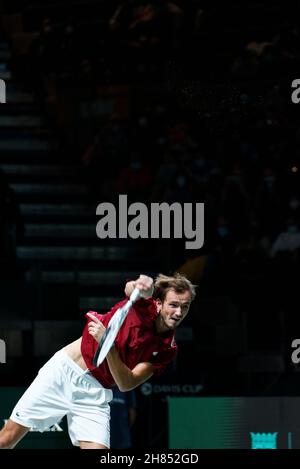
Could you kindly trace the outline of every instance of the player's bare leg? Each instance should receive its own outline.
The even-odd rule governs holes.
[[[80,449],[110,449],[104,445],[92,442],[84,441],[79,441],[80,447]]]
[[[14,448],[19,441],[27,434],[30,428],[21,425],[9,419],[4,426],[0,432],[0,449],[10,449]]]

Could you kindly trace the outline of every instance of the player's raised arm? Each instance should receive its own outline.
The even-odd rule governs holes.
[[[128,281],[125,286],[125,295],[129,298],[132,293],[135,287],[136,281]]]
[[[136,279],[138,280],[126,282],[125,291],[126,296],[130,297],[131,294],[136,287],[140,290],[140,296],[144,297],[148,297],[152,296],[153,292],[153,280],[152,278],[142,274]]]
[[[153,368],[152,364],[147,362],[139,363],[135,366],[132,370],[125,365],[121,360],[117,349],[113,346],[109,352],[107,356],[107,362],[111,373],[118,387],[121,392],[126,392],[131,390],[135,388],[144,382],[148,379],[153,375]]]

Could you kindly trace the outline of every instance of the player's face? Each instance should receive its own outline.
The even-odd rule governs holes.
[[[175,330],[183,320],[187,314],[189,310],[191,302],[191,296],[189,290],[182,293],[177,293],[172,289],[168,291],[163,303],[159,300],[157,300],[157,307],[160,317],[160,326],[165,330]]]

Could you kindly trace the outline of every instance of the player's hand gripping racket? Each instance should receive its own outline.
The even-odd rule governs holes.
[[[120,329],[131,307],[140,296],[140,290],[137,288],[135,288],[132,293],[128,301],[120,308],[116,312],[112,317],[105,332],[100,341],[97,349],[93,359],[93,365],[98,367],[104,360],[106,356],[111,348]]]

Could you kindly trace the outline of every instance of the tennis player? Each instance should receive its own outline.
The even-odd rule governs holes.
[[[86,314],[87,323],[83,331],[82,337],[57,352],[39,371],[37,376],[16,405],[9,419],[0,433],[0,448],[13,448],[26,434],[31,429],[42,432],[58,422],[67,414],[69,436],[74,446],[78,446],[83,449],[108,449],[110,445],[110,402],[113,396],[111,388],[116,384],[121,391],[130,391],[148,380],[153,374],[160,375],[178,352],[175,340],[175,331],[186,315],[195,296],[195,288],[187,278],[180,274],[171,277],[160,274],[153,284],[153,279],[141,274],[138,279],[126,283],[125,290],[126,298],[114,306],[109,313],[102,315],[91,311]],[[139,289],[141,298],[132,306],[117,336],[113,346],[100,367],[95,367],[92,362],[100,340],[111,318],[118,309],[126,303],[135,287]]]

